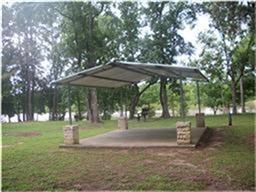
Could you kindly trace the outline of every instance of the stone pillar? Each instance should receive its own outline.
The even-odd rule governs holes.
[[[205,122],[204,113],[196,113],[196,127],[205,127]]]
[[[118,120],[118,129],[124,130],[128,129],[128,122],[126,117],[119,117]]]
[[[176,123],[177,137],[177,143],[178,145],[182,145],[191,144],[191,139],[192,141],[191,134],[191,122],[178,122]]]
[[[64,127],[64,144],[79,144],[79,129],[78,125],[68,125]]]

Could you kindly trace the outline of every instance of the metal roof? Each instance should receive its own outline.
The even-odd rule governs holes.
[[[106,64],[94,67],[69,76],[52,82],[58,84],[63,84],[78,85],[90,87],[100,87],[115,88],[134,83],[137,83],[144,80],[148,80],[153,77],[158,76],[158,77],[177,78],[196,80],[207,81],[209,80],[201,73],[199,69],[195,68],[175,66],[167,64],[140,63],[136,62],[112,61]]]

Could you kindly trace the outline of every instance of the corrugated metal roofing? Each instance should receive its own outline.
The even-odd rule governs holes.
[[[54,82],[52,83],[61,84],[80,85],[90,87],[100,87],[115,88],[134,83],[137,83],[144,80],[148,80],[152,77],[156,76],[161,77],[175,78],[179,78],[195,80],[208,81],[208,80],[197,68],[185,67],[176,66],[165,64],[141,63],[135,62],[113,61],[103,65],[97,66],[80,72]]]

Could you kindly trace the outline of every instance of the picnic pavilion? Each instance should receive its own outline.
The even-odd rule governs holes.
[[[81,148],[86,147],[195,147],[206,130],[203,113],[201,113],[200,101],[199,82],[208,80],[198,68],[176,66],[165,64],[130,62],[112,60],[106,64],[87,69],[56,81],[54,83],[58,85],[67,85],[69,90],[68,92],[69,114],[69,125],[65,126],[64,131],[64,144],[61,144],[60,147],[77,147]],[[79,140],[79,129],[77,125],[72,125],[72,121],[70,99],[70,86],[81,86],[97,88],[109,88],[113,89],[132,84],[152,79],[152,77],[162,77],[179,79],[180,87],[180,101],[182,121],[176,123],[176,129],[172,128],[165,128],[135,129],[128,129],[127,117],[121,116],[118,120],[118,130],[113,131],[97,136]],[[189,80],[196,81],[197,92],[198,112],[196,115],[196,127],[191,128],[191,123],[185,121],[183,80]]]

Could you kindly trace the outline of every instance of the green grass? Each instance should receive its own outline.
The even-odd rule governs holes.
[[[254,171],[252,167],[255,162],[255,157],[253,151],[254,150],[253,146],[248,145],[249,138],[247,137],[251,135],[255,132],[254,127],[255,119],[252,119],[248,116],[240,116],[240,115],[234,118],[234,127],[226,130],[224,134],[225,139],[224,142],[224,147],[219,150],[214,157],[213,161],[212,168],[218,176],[222,177],[223,174],[231,178],[231,182],[236,183],[236,185],[242,189],[245,189],[244,186],[249,186],[253,187],[255,183],[254,182],[255,180]],[[252,136],[251,138],[251,142],[254,142]],[[225,172],[221,171],[218,170],[225,170]]]
[[[209,182],[199,169],[205,169],[209,177],[214,179],[215,184],[224,187],[223,189],[230,190],[236,189],[241,190],[252,190],[254,186],[254,147],[248,142],[251,135],[254,134],[254,126],[255,120],[252,114],[233,116],[233,122],[234,126],[231,128],[224,128],[222,145],[216,148],[210,144],[206,147],[193,150],[173,149],[90,149],[83,150],[67,149],[61,149],[57,146],[63,142],[63,128],[66,122],[42,122],[2,124],[3,141],[2,160],[2,190],[21,190],[25,191],[30,190],[90,190],[200,190],[207,189]],[[117,121],[105,121],[102,123],[94,125],[86,122],[77,122],[80,126],[80,138],[84,138],[104,133],[112,130],[117,129]],[[163,120],[151,119],[146,122],[129,121],[129,127],[135,128],[164,127],[174,127],[179,118],[175,118],[168,120]],[[227,116],[206,116],[206,124],[213,129],[227,125]],[[190,163],[198,167],[196,169],[191,166],[174,163],[178,161]],[[188,117],[187,120],[191,120],[195,126],[194,117]],[[209,163],[206,164],[202,161],[209,157]],[[221,182],[225,181],[225,185]]]

